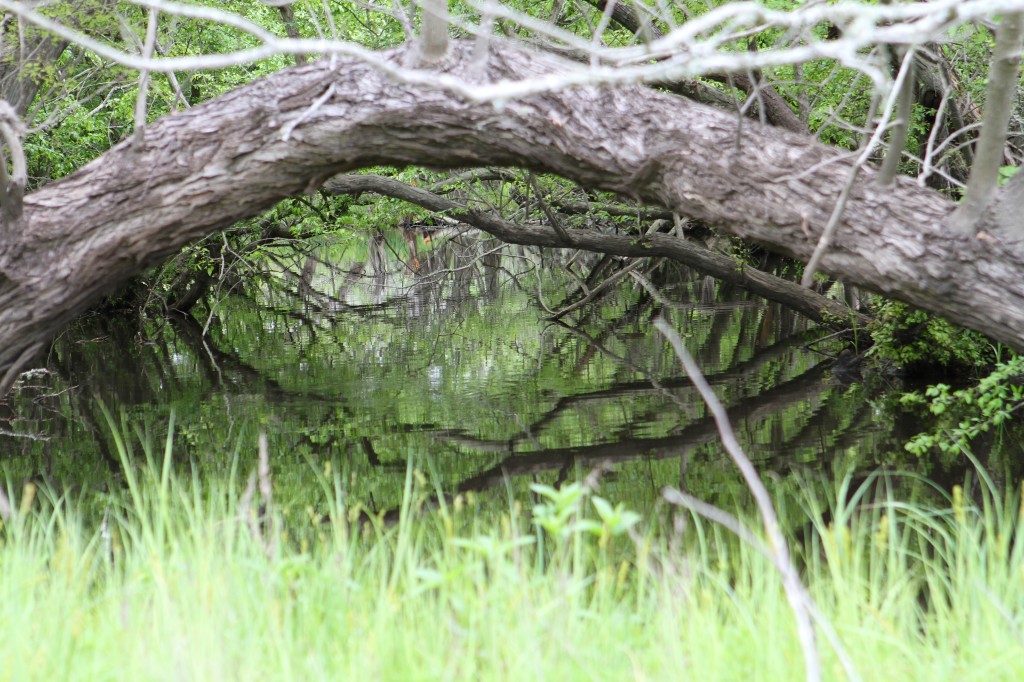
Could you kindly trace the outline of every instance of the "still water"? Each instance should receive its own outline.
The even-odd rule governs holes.
[[[873,373],[836,372],[832,358],[841,347],[796,313],[670,263],[651,264],[638,270],[661,291],[658,301],[628,275],[601,291],[597,283],[626,264],[587,254],[541,252],[463,236],[434,247],[415,268],[400,239],[329,244],[310,256],[270,253],[258,272],[236,273],[191,313],[128,319],[89,315],[58,339],[45,365],[26,376],[6,404],[0,403],[0,454],[9,481],[39,480],[60,490],[105,490],[121,485],[121,468],[104,408],[137,440],[162,443],[174,414],[173,452],[178,469],[200,477],[227,476],[252,467],[260,428],[268,433],[276,484],[301,501],[326,469],[342,473],[350,496],[375,512],[397,508],[409,462],[441,492],[475,494],[507,505],[509,495],[527,494],[529,482],[555,484],[601,470],[601,494],[642,511],[656,508],[661,487],[674,484],[726,507],[745,499],[739,478],[719,444],[714,423],[666,344],[649,324],[655,311],[666,310],[728,410],[740,441],[778,494],[798,486],[829,486],[834,476],[862,477],[881,467],[915,472],[947,486],[961,481],[968,463],[955,457],[928,461],[909,456],[901,446],[921,425],[897,408],[895,380]],[[591,302],[555,316],[590,292]]]

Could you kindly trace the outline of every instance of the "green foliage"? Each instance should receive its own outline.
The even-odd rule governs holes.
[[[880,305],[878,320],[871,328],[875,345],[867,352],[906,368],[941,366],[970,378],[986,368],[992,368],[987,374],[966,387],[954,388],[944,383],[935,384],[922,391],[904,393],[898,400],[902,408],[925,408],[934,421],[927,430],[914,436],[904,447],[907,451],[920,456],[935,450],[947,455],[959,453],[980,435],[999,430],[1024,403],[1024,391],[1021,384],[1024,361],[1016,355],[1004,360],[1001,352],[980,334],[960,328],[944,320],[910,308],[905,304],[889,301]]]
[[[1020,169],[1020,166],[1002,166],[999,170],[998,181],[1000,186],[1004,186],[1011,178],[1015,176]]]
[[[579,483],[570,483],[557,489],[543,484],[531,484],[531,490],[546,500],[534,506],[533,511],[534,523],[539,526],[553,538],[563,540],[576,533],[587,533],[597,537],[601,546],[605,547],[612,537],[623,534],[639,522],[641,517],[634,512],[627,510],[622,503],[614,506],[602,497],[591,494],[590,489]],[[588,496],[597,514],[597,520],[587,517],[584,513],[583,502]]]
[[[901,399],[905,406],[924,406],[939,419],[937,425],[927,432],[919,434],[906,444],[906,450],[922,456],[935,447],[945,453],[959,452],[978,436],[1000,427],[1007,422],[1016,411],[1024,405],[1024,357],[1017,356],[1007,361],[999,363],[992,372],[970,387],[956,390],[945,384],[932,385],[924,391],[907,393]]]
[[[580,528],[579,516],[581,511],[582,502],[588,490],[578,483],[574,483],[557,489],[550,486],[539,484],[532,484],[530,489],[547,500],[543,503],[536,505],[533,510],[534,522],[554,538],[564,539]]]
[[[429,513],[422,504],[431,499],[428,482],[409,468],[401,518],[390,527],[348,505],[337,471],[315,469],[318,485],[294,501],[276,494],[269,508],[245,490],[246,469],[235,450],[227,478],[198,480],[175,459],[172,432],[165,436],[110,419],[127,487],[65,496],[47,487],[3,485],[13,510],[0,529],[0,675],[17,680],[163,679],[169,671],[197,679],[307,679],[596,680],[663,679],[669,671],[700,670],[700,680],[797,679],[804,673],[800,645],[778,576],[767,558],[716,526],[683,513],[676,532],[641,522],[608,501],[593,507],[608,529],[647,525],[643,536],[605,552],[567,551],[601,536],[583,528],[567,537],[547,537],[556,549],[547,553],[514,504],[497,516],[484,516],[458,499]],[[844,647],[860,679],[958,680],[964,670],[984,670],[989,677],[1017,679],[1024,673],[1014,623],[1024,617],[1024,544],[1016,542],[1022,515],[1016,490],[1000,492],[981,471],[982,491],[976,504],[958,487],[937,501],[896,499],[888,484],[854,487],[845,478],[825,497],[809,496],[806,486],[786,512],[805,529],[802,576],[817,601],[817,626],[834,633],[821,648],[826,680],[849,680],[833,647]],[[574,485],[537,491],[551,508],[581,510],[587,494]]]
[[[983,335],[956,326],[945,320],[896,301],[885,301],[878,308],[876,320],[870,331],[875,344],[869,352],[880,358],[905,366],[919,363],[949,367],[958,366],[969,368],[988,366],[995,360],[993,348]]]
[[[106,151],[133,132],[139,76],[134,72],[106,62],[87,50],[72,43],[54,64],[26,63],[24,73],[39,77],[40,93],[33,107],[34,120],[28,122],[35,131],[25,141],[26,156],[34,185],[63,177]],[[217,70],[177,74],[182,95],[178,94],[165,74],[152,74],[147,97],[147,121],[184,106],[181,97],[191,106],[292,63],[289,57],[277,56],[246,65]],[[83,3],[52,3],[45,12],[94,38],[129,52],[137,52],[137,42],[145,33],[147,12],[137,6],[115,6],[90,0]],[[164,56],[175,57],[220,53],[257,46],[255,37],[212,22],[178,17],[160,22],[157,38]],[[284,33],[278,9],[250,0],[232,0],[218,8],[233,11],[273,31]]]

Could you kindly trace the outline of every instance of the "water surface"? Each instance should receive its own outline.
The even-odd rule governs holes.
[[[835,475],[865,476],[880,467],[905,469],[951,484],[962,479],[967,461],[913,459],[901,447],[921,426],[894,407],[892,379],[870,374],[857,381],[833,371],[832,357],[841,348],[807,320],[781,307],[668,262],[642,270],[664,297],[658,301],[628,276],[589,303],[553,320],[555,314],[593,289],[585,280],[596,270],[610,274],[626,263],[586,254],[535,251],[464,236],[434,247],[414,270],[400,239],[327,245],[312,255],[270,254],[261,276],[240,278],[190,314],[135,318],[89,315],[59,338],[45,366],[28,376],[0,412],[0,449],[9,479],[39,480],[60,489],[108,489],[121,483],[121,467],[102,405],[141,440],[165,438],[171,413],[175,419],[173,447],[178,468],[202,477],[236,475],[252,468],[258,429],[268,431],[276,484],[300,499],[315,496],[322,471],[340,472],[349,495],[376,512],[397,508],[409,462],[440,491],[476,494],[506,505],[509,495],[527,495],[529,482],[560,483],[600,470],[602,494],[644,511],[656,507],[661,486],[676,485],[726,506],[746,498],[707,410],[650,320],[658,310],[669,315],[726,407],[742,445],[779,493],[798,486],[828,485]]]

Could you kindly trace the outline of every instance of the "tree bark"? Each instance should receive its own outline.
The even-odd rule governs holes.
[[[67,42],[52,37],[32,29],[28,30],[26,49],[23,53],[17,41],[16,28],[10,27],[10,36],[5,32],[0,34],[0,99],[6,100],[20,116],[25,116],[40,87],[41,78],[40,73],[54,64],[67,46]]]
[[[284,24],[286,35],[291,39],[298,39],[300,36],[295,18],[294,9],[290,3],[278,6],[279,13]],[[305,64],[309,61],[307,56],[303,54],[295,54],[294,59],[295,63],[301,65]]]
[[[843,187],[851,180],[852,158],[799,135],[745,121],[740,127],[733,115],[638,86],[582,88],[504,102],[502,107],[467,102],[435,87],[395,83],[366,64],[339,58],[291,68],[147,125],[142,143],[124,142],[70,176],[25,197],[23,215],[0,240],[0,388],[9,387],[19,367],[78,313],[132,276],[190,242],[264,210],[286,196],[315,189],[332,175],[371,165],[516,166],[563,175],[587,186],[611,190],[656,203],[797,259],[809,257]],[[864,169],[856,176],[833,247],[820,261],[824,271],[955,320],[1024,351],[1024,261],[1020,249],[983,231],[976,237],[953,234],[942,225],[954,205],[938,193],[902,179],[889,189],[875,185],[873,171]],[[505,46],[487,62],[486,79],[525,78],[566,68],[562,60]],[[472,44],[455,43],[444,68],[457,76],[471,67]],[[390,59],[402,60],[408,47],[390,53]]]
[[[1006,13],[996,31],[996,43],[993,51],[985,107],[985,121],[977,141],[973,165],[969,176],[964,198],[949,221],[951,227],[971,233],[979,219],[990,206],[991,200],[996,193],[1008,127],[1020,80],[1019,73],[1021,45],[1024,34],[1024,13]],[[1007,226],[1009,232],[1021,236],[1020,221],[1019,216]]]

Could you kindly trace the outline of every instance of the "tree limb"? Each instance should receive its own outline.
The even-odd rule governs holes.
[[[23,196],[28,180],[27,164],[21,139],[26,132],[13,107],[4,100],[0,100],[0,238],[13,227],[22,215],[23,205]],[[12,168],[9,175],[7,165],[7,155],[2,151],[5,145],[10,155]]]
[[[419,61],[424,65],[431,65],[436,63],[444,57],[448,47],[448,0],[422,0],[421,33],[419,43]]]
[[[916,61],[915,53],[912,49],[904,55],[903,64],[894,87],[898,89],[895,118],[890,137],[889,146],[879,172],[878,183],[888,185],[892,183],[898,175],[899,167],[910,129],[912,110],[914,99],[915,83],[914,68]]]
[[[288,38],[295,40],[300,38],[293,8],[291,3],[278,5],[278,9]],[[294,59],[296,64],[302,65],[308,62],[308,56],[303,54],[295,54]]]
[[[753,464],[744,452],[735,435],[725,407],[721,403],[684,345],[677,331],[662,316],[654,318],[654,326],[667,340],[714,418],[724,448],[740,472],[752,495],[761,516],[772,560],[781,575],[785,593],[796,621],[798,635],[805,659],[805,679],[809,682],[818,682],[821,678],[821,661],[817,650],[815,632],[810,611],[814,602],[801,580],[793,562],[770,495]]]
[[[869,318],[851,312],[846,306],[791,282],[750,267],[744,267],[733,259],[677,237],[655,233],[640,238],[599,233],[591,230],[575,230],[571,240],[566,240],[553,229],[511,223],[488,213],[471,210],[453,201],[387,177],[372,175],[343,175],[330,180],[323,186],[327,192],[353,194],[370,191],[413,203],[435,211],[443,211],[449,216],[478,228],[508,243],[563,248],[572,248],[627,257],[666,257],[690,266],[701,272],[743,287],[756,294],[781,303],[820,323],[845,326],[852,316],[858,324],[867,324]]]
[[[395,82],[362,61],[340,57],[281,71],[185,111],[176,112],[148,125],[138,150],[120,144],[75,173],[26,196],[18,228],[0,240],[0,374],[10,371],[26,348],[52,338],[68,321],[121,283],[190,242],[268,209],[282,198],[313,189],[333,175],[372,165],[515,166],[562,175],[583,185],[628,195],[667,208],[794,258],[808,259],[855,162],[847,155],[785,130],[748,123],[737,139],[735,116],[639,86],[581,88],[507,100],[502,107],[470,102],[435,86]],[[951,234],[942,224],[954,205],[940,194],[899,178],[892,188],[877,187],[873,170],[864,168],[854,181],[836,240],[821,261],[821,270],[950,318],[1024,351],[1024,257],[1015,244]],[[490,83],[555,74],[573,66],[551,56],[505,45],[481,75]],[[446,77],[459,80],[470,64],[473,44],[457,42],[443,65]],[[379,55],[394,65],[408,59],[407,47]],[[635,240],[626,256],[659,241]],[[553,232],[546,229],[536,237],[558,246]]]
[[[985,109],[985,121],[977,142],[974,163],[971,170],[963,202],[950,218],[950,229],[964,233],[969,233],[975,230],[977,222],[987,208],[996,189],[1012,107],[1017,93],[1018,73],[1021,56],[1021,45],[1024,34],[1024,13],[1007,13],[1002,19],[996,32],[996,44],[992,55]],[[1024,233],[1024,222],[1018,221],[1015,231],[1018,237]]]

